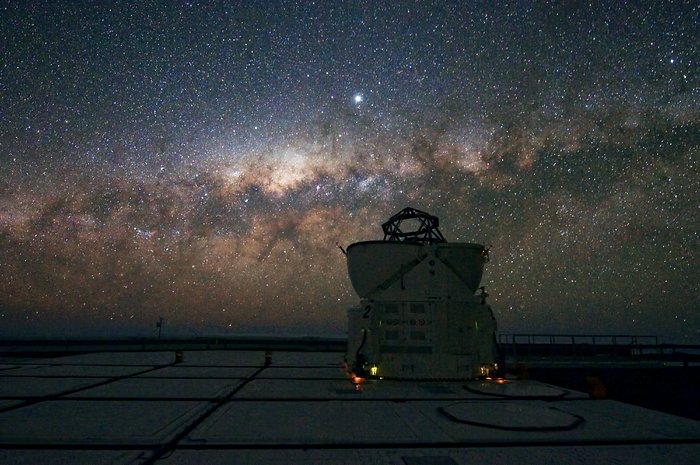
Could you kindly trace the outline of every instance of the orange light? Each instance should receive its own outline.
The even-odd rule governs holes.
[[[360,391],[363,389],[362,388],[361,384],[365,381],[365,378],[360,377],[352,373],[352,375],[351,380],[353,384],[356,391]]]

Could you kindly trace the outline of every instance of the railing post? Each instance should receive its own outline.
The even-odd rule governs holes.
[[[550,344],[549,351],[549,355],[552,356],[554,352],[554,337],[553,335],[549,335],[549,346]]]

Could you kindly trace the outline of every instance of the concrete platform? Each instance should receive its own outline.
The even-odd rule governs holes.
[[[257,463],[450,465],[498,462],[540,465],[544,463],[693,464],[700,463],[700,422],[610,400],[590,400],[586,394],[529,380],[451,382],[372,380],[357,388],[342,374],[342,354],[331,352],[274,352],[269,366],[265,361],[265,351],[194,351],[185,353],[182,362],[176,364],[173,352],[83,354],[47,359],[6,359],[0,371],[0,463],[85,464],[192,464]]]

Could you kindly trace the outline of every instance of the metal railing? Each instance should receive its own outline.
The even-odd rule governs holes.
[[[505,356],[516,357],[598,357],[602,356],[617,357],[661,356],[663,352],[657,336],[649,335],[583,335],[561,334],[499,334],[498,340],[499,345]]]
[[[314,351],[345,352],[347,343],[345,338],[319,337],[267,337],[263,336],[237,337],[226,337],[168,338],[157,339],[149,338],[101,339],[0,339],[0,356],[51,356],[80,353],[127,351],[214,350],[265,350],[288,351]]]

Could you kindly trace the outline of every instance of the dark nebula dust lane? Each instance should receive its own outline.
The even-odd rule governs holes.
[[[0,99],[0,335],[41,337],[153,335],[160,316],[169,335],[276,334],[343,335],[347,308],[356,302],[339,245],[382,237],[381,222],[407,205],[438,215],[447,240],[491,245],[491,260],[483,277],[502,332],[660,335],[665,341],[697,343],[700,338],[700,269],[698,260],[700,221],[700,86],[697,72],[700,8],[684,1],[644,6],[547,2],[395,2],[381,7],[369,2],[240,2],[226,7],[214,2],[148,2],[136,5],[52,4],[29,2],[0,7]]]

